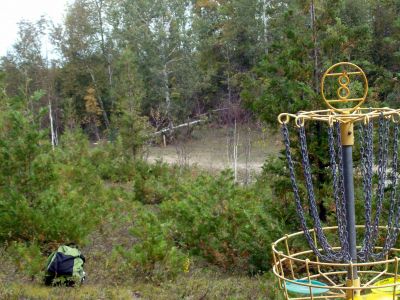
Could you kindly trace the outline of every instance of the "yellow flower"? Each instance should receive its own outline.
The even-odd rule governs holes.
[[[183,271],[186,273],[188,273],[190,269],[190,259],[191,258],[187,257],[184,263],[183,267]]]

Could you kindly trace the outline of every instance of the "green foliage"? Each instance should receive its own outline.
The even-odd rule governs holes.
[[[86,157],[88,151],[88,143],[82,135],[75,136],[71,134],[65,136],[65,146],[52,152],[49,144],[44,137],[44,132],[40,131],[19,113],[6,111],[0,115],[1,131],[0,153],[1,157],[0,168],[0,180],[1,184],[0,195],[0,241],[11,240],[31,241],[36,240],[40,243],[55,241],[60,242],[66,242],[73,241],[77,243],[83,242],[87,235],[99,221],[104,212],[99,204],[104,201],[104,193],[100,179]]]
[[[132,230],[133,235],[139,239],[138,243],[129,250],[118,249],[120,254],[152,276],[158,277],[158,271],[162,265],[163,271],[175,277],[178,271],[183,272],[182,263],[185,253],[195,256],[200,256],[226,270],[236,270],[253,274],[270,269],[270,245],[279,235],[284,225],[269,214],[270,200],[258,190],[235,185],[230,171],[223,172],[216,178],[205,173],[194,176],[188,173],[184,176],[177,176],[175,168],[167,168],[163,163],[152,166],[144,165],[138,166],[137,172],[141,175],[139,181],[135,180],[137,187],[145,187],[140,190],[135,190],[137,199],[146,203],[161,203],[156,210],[145,208],[136,215],[135,224]]]
[[[273,125],[277,125],[276,116],[282,112],[296,112],[300,110],[321,108],[322,104],[319,94],[319,81],[325,69],[332,64],[339,61],[351,60],[361,64],[365,69],[367,66],[365,60],[370,59],[368,49],[370,42],[371,32],[366,23],[360,21],[360,16],[354,13],[354,6],[348,5],[348,1],[315,1],[316,22],[311,21],[311,3],[306,4],[301,1],[291,1],[283,11],[277,8],[274,13],[281,14],[281,18],[273,19],[270,24],[270,31],[277,33],[271,41],[270,51],[268,56],[261,60],[245,80],[243,87],[242,95],[248,107],[257,113],[260,117]]]
[[[171,220],[171,230],[174,240],[183,248],[188,250],[193,254],[202,256],[225,269],[236,269],[252,273],[269,269],[270,265],[270,256],[268,252],[271,243],[281,230],[281,224],[267,213],[267,200],[262,198],[256,190],[249,189],[235,185],[231,172],[224,172],[216,178],[205,175],[199,176],[192,182],[186,183],[180,195],[171,201],[163,202],[160,208],[160,214],[167,220]]]
[[[28,239],[33,238],[38,235],[36,231],[41,225],[42,216],[36,213],[36,209],[44,202],[48,202],[44,198],[44,192],[47,188],[48,183],[54,182],[55,178],[54,169],[51,163],[51,157],[46,153],[49,148],[48,142],[41,144],[43,133],[32,128],[30,122],[19,113],[7,111],[0,114],[1,133],[0,152],[1,157],[0,168],[1,168],[0,179],[1,186],[0,193],[0,240],[5,240],[11,238],[17,238]]]
[[[261,197],[258,190],[234,185],[231,172],[222,173],[216,180],[212,175],[195,170],[170,167],[160,162],[151,165],[141,161],[136,161],[126,155],[122,141],[118,139],[112,143],[102,143],[92,146],[81,130],[67,131],[60,137],[60,145],[52,150],[46,132],[39,130],[30,117],[14,111],[6,110],[0,116],[1,131],[0,154],[2,155],[0,177],[3,188],[0,192],[0,239],[13,245],[6,251],[12,251],[14,263],[20,266],[20,272],[32,276],[40,275],[40,266],[43,260],[42,251],[47,251],[59,243],[74,242],[78,244],[84,243],[89,234],[102,223],[115,220],[127,215],[118,214],[126,201],[134,199],[146,204],[154,204],[134,211],[132,234],[134,238],[133,246],[129,249],[121,247],[116,250],[122,260],[116,270],[139,277],[145,274],[147,278],[157,281],[173,278],[191,269],[192,257],[200,256],[226,270],[236,270],[254,274],[268,269],[270,265],[269,247],[282,225],[270,217],[268,210],[268,199]],[[132,181],[134,191],[122,188],[106,187],[104,180],[122,183]]]
[[[372,87],[369,99],[394,106],[398,105],[400,58],[399,50],[400,24],[398,1],[334,0],[289,0],[170,1],[128,0],[114,1],[74,0],[68,6],[63,24],[53,27],[44,18],[34,22],[20,21],[18,39],[14,45],[14,50],[1,60],[5,92],[28,111],[35,114],[51,103],[57,129],[71,128],[71,122],[88,126],[84,99],[88,85],[96,90],[99,136],[113,129],[120,132],[124,148],[135,155],[146,137],[145,130],[149,118],[155,127],[165,127],[203,113],[222,108],[232,110],[223,117],[247,118],[249,111],[275,126],[277,113],[320,108],[319,83],[321,76],[328,66],[339,61],[353,61],[365,69]],[[60,60],[51,65],[42,55],[42,37],[47,34],[60,55]],[[160,119],[153,118],[151,111],[158,111]],[[48,120],[41,118],[42,126],[48,126]],[[240,105],[248,111],[239,110]]]
[[[280,158],[273,157],[267,160],[263,166],[262,173],[257,179],[256,187],[260,189],[264,186],[269,185],[271,189],[271,201],[269,202],[268,209],[269,213],[275,218],[282,221],[282,223],[287,224],[288,231],[296,231],[299,229],[293,194],[292,186],[291,184],[286,161]],[[304,187],[300,185],[300,192],[304,192]],[[285,206],[285,210],[281,208]]]
[[[235,186],[229,173],[215,177],[192,170],[184,170],[159,163],[153,165],[134,161],[149,136],[149,119],[155,127],[162,127],[216,109],[233,107],[236,118],[244,115],[240,105],[275,127],[278,113],[321,108],[318,84],[323,71],[337,61],[353,61],[365,69],[370,83],[369,106],[398,106],[400,91],[400,61],[399,46],[400,34],[399,1],[329,0],[258,1],[254,0],[202,1],[110,1],[76,0],[69,4],[64,24],[54,27],[51,37],[62,58],[51,66],[42,56],[41,41],[47,22],[21,22],[19,36],[13,51],[1,60],[0,78],[0,242],[6,242],[19,271],[33,277],[39,272],[40,250],[51,248],[54,243],[74,241],[81,244],[100,224],[133,217],[133,246],[129,249],[121,247],[117,251],[131,274],[140,277],[142,273],[154,280],[173,279],[186,268],[189,258],[199,256],[225,270],[241,270],[251,274],[269,269],[270,244],[282,231],[298,230],[292,192],[284,156],[267,161],[257,183],[248,187]],[[311,126],[306,129],[311,136],[308,144],[318,200],[329,224],[334,218],[334,205],[330,193],[325,131],[324,127]],[[86,116],[84,98],[89,85],[96,90],[96,120],[92,120],[100,134],[119,133],[113,141],[91,146],[84,133],[68,131],[84,123]],[[55,128],[66,131],[61,137],[61,143],[53,152],[48,141],[48,104],[52,107]],[[293,157],[299,162],[298,142],[292,133]],[[144,205],[137,211],[127,204],[135,200]],[[306,196],[303,181],[299,179],[300,194]],[[315,11],[315,23],[312,17],[312,3]],[[178,298],[188,291],[173,294]],[[295,170],[301,176],[301,167]],[[358,200],[357,209],[363,204]],[[355,194],[361,195],[360,187]]]
[[[181,185],[184,181],[183,176],[190,176],[190,172],[187,170],[182,170],[176,166],[170,168],[167,164],[160,161],[158,161],[153,165],[138,161],[136,164],[137,173],[134,179],[134,188],[137,200],[145,204],[158,204],[168,200],[173,199],[175,194],[182,189]]]
[[[41,251],[40,246],[36,243],[27,244],[18,242],[12,242],[4,254],[8,256],[13,260],[18,272],[30,277],[38,279],[42,278],[43,272],[43,268],[46,258],[42,255]]]
[[[288,1],[286,8],[276,7],[273,14],[280,14],[280,18],[272,19],[270,23],[270,31],[275,33],[271,41],[268,55],[259,62],[245,78],[241,95],[247,107],[255,112],[257,116],[274,127],[278,126],[277,117],[282,112],[295,113],[299,111],[323,109],[324,105],[320,95],[320,85],[321,76],[328,66],[339,61],[352,61],[362,66],[368,73],[375,69],[368,61],[372,60],[370,53],[372,30],[362,19],[357,10],[363,11],[365,16],[372,7],[364,1],[328,1],[323,0],[310,2],[298,1]],[[329,173],[327,167],[329,163],[327,148],[327,140],[326,127],[320,123],[309,123],[305,126],[309,138],[308,149],[316,185],[315,186],[316,196],[319,201],[321,218],[325,221],[330,213],[329,201],[326,197],[327,189],[324,184],[329,181]],[[292,198],[290,185],[287,179],[287,172],[283,173],[269,163],[265,166],[271,169],[267,176],[272,184],[274,198],[287,200]],[[291,130],[292,151],[296,162],[299,157],[299,144],[296,138],[297,134]],[[352,83],[351,89],[355,96],[360,90],[361,86]],[[286,166],[286,162],[275,162],[271,164]],[[297,181],[302,187],[302,177]],[[279,159],[286,160],[283,154]],[[312,14],[315,10],[315,21]]]
[[[52,150],[45,135],[20,113],[6,111],[1,114],[1,146],[2,164],[1,181],[7,192],[1,191],[1,212],[0,224],[2,241],[10,241],[12,245],[8,250],[13,253],[12,259],[20,268],[20,272],[32,276],[40,276],[40,268],[43,261],[42,251],[60,243],[76,242],[81,245],[90,233],[102,223],[133,217],[133,245],[129,248],[121,246],[116,248],[115,270],[126,276],[127,274],[160,282],[190,271],[197,255],[225,270],[245,272],[252,274],[270,269],[270,244],[282,232],[282,224],[271,216],[269,194],[254,188],[235,185],[231,172],[225,172],[216,178],[209,174],[193,169],[170,167],[160,162],[151,165],[141,161],[136,161],[125,155],[121,140],[92,147],[82,131],[68,131],[61,137],[59,146]],[[154,204],[122,213],[125,203],[134,199],[146,204]],[[104,180],[110,180],[115,183],[133,182],[117,188],[112,187],[106,188]],[[124,187],[133,184],[133,191]],[[18,241],[26,243],[12,243],[12,241]]]
[[[116,248],[117,252],[124,258],[128,267],[135,276],[143,276],[143,273],[147,279],[156,280],[156,281],[176,277],[178,274],[183,272],[186,260],[186,255],[174,245],[174,241],[169,236],[169,228],[168,224],[161,221],[155,212],[143,208],[138,213],[135,225],[131,230],[132,235],[139,240],[131,249],[126,250],[121,247]]]
[[[128,110],[124,110],[118,118],[117,122],[121,139],[122,144],[126,153],[136,158],[140,153],[149,137],[150,132],[148,123],[146,117],[140,116],[137,108],[132,108]]]
[[[131,155],[126,155],[125,151],[120,138],[117,138],[114,142],[110,143],[108,142],[102,143],[94,148],[90,152],[89,159],[91,163],[95,168],[95,172],[101,177],[101,179],[113,182],[127,182],[132,181],[136,173],[134,161]]]
[[[137,69],[137,60],[132,52],[127,48],[122,54],[119,60],[117,72],[118,78],[119,79],[114,90],[114,97],[117,98],[116,113],[113,122],[119,134],[123,148],[128,155],[135,157],[139,155],[145,143],[149,138],[150,130],[147,117],[141,115],[141,107],[142,101],[145,95],[145,92],[142,80]]]

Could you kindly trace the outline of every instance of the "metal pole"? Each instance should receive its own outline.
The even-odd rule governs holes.
[[[346,216],[347,220],[347,229],[349,244],[349,248],[353,263],[357,262],[356,236],[355,212],[354,193],[353,168],[352,151],[353,146],[343,146],[344,181],[345,195],[345,199],[347,214]],[[352,273],[355,278],[350,278],[350,269],[348,275],[348,279],[358,279],[357,271],[356,267]]]
[[[357,253],[355,211],[354,190],[353,167],[352,151],[354,142],[353,123],[346,123],[341,125],[341,136],[343,148],[342,154],[343,158],[344,191],[345,197],[346,208],[347,230],[350,254],[352,258],[352,263],[357,263]],[[355,288],[360,286],[360,281],[357,272],[357,267],[349,267],[347,278],[347,286],[355,287]],[[354,291],[350,290],[347,294],[347,299],[353,299],[354,295]],[[357,295],[360,292],[356,292]]]

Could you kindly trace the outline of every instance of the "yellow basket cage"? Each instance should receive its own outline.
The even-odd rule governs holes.
[[[398,273],[399,265],[398,256],[400,249],[390,248],[384,260],[357,263],[357,257],[352,255],[353,259],[348,263],[342,263],[321,261],[311,248],[307,248],[305,241],[305,233],[302,231],[286,235],[272,244],[273,260],[273,273],[277,277],[280,289],[286,299],[297,300],[314,299],[391,300],[400,299],[400,278]],[[354,135],[353,124],[359,122],[365,124],[376,118],[383,118],[397,124],[400,120],[400,110],[388,108],[362,108],[361,106],[366,99],[368,92],[368,84],[366,76],[361,68],[351,63],[343,62],[334,65],[327,70],[323,76],[321,83],[322,97],[329,109],[306,112],[302,110],[296,114],[283,113],[278,116],[278,122],[284,126],[292,121],[298,127],[303,127],[307,121],[311,120],[321,122],[326,122],[330,127],[334,124],[340,124],[340,133],[342,146],[352,147],[354,143]],[[324,234],[329,237],[332,250],[340,250],[341,246],[336,233],[338,226],[322,228]],[[350,80],[351,76],[358,76],[359,84],[363,89],[359,95],[352,96]],[[356,236],[361,236],[366,229],[366,225],[355,225],[353,215],[352,222],[349,226],[354,228],[350,239],[356,240]],[[314,244],[320,253],[324,251],[318,241],[315,228],[311,228],[307,231],[314,236]],[[338,77],[339,89],[325,88],[326,81]],[[380,237],[388,234],[388,226],[378,226]],[[382,243],[377,243],[371,251],[378,251],[383,249]],[[353,254],[363,246],[353,244]],[[352,200],[353,212],[354,215],[354,200]],[[351,178],[353,171],[349,170]],[[350,183],[354,185],[352,179]]]

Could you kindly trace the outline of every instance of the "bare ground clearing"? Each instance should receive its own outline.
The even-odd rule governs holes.
[[[233,135],[234,129],[231,127],[222,127],[204,126],[193,130],[192,137],[184,141],[178,141],[165,147],[161,146],[153,146],[149,148],[148,159],[151,162],[161,160],[169,164],[188,165],[194,165],[212,172],[218,171],[229,168],[234,169],[233,155]],[[259,173],[266,158],[272,155],[276,155],[282,147],[280,140],[279,134],[269,129],[262,129],[256,126],[246,127],[242,126],[238,128],[237,166],[239,177],[243,179],[246,173],[254,175]]]

